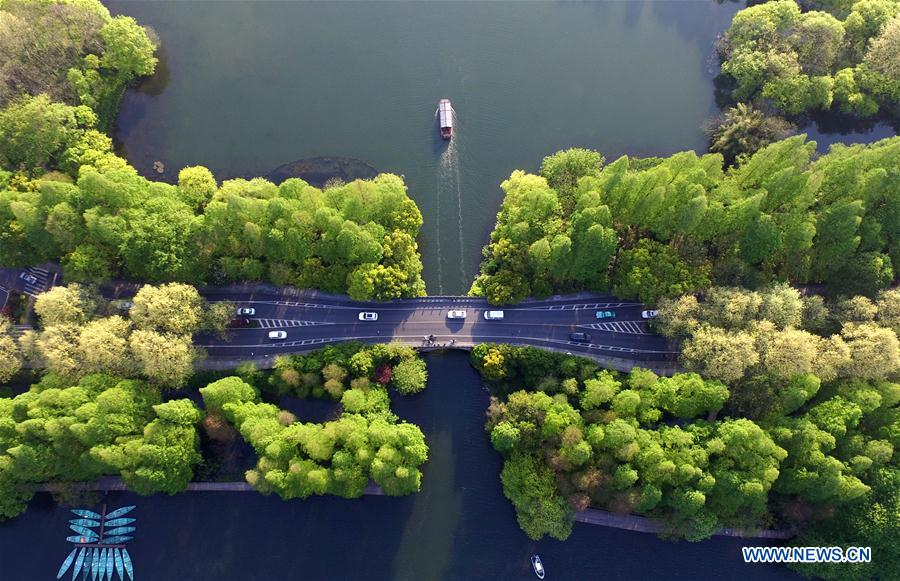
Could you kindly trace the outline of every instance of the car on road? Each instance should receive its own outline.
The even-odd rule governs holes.
[[[466,310],[450,310],[447,314],[447,319],[466,319]]]
[[[255,308],[249,307],[241,307],[237,309],[236,314],[239,316],[251,316],[255,315]]]
[[[228,326],[232,328],[241,328],[248,327],[252,325],[251,319],[244,317],[240,317],[233,319],[229,322]]]
[[[360,321],[378,321],[378,313],[374,312],[360,312],[358,317]]]
[[[111,303],[117,309],[126,311],[132,309],[134,305],[132,301],[126,300],[116,300]]]
[[[287,334],[286,331],[280,330],[274,330],[268,332],[268,339],[273,340],[282,340],[287,338]]]
[[[644,310],[641,314],[643,319],[649,319],[656,318],[658,315],[658,310]]]
[[[582,342],[591,342],[591,335],[587,333],[581,332],[574,332],[569,335],[571,341]]]
[[[26,283],[34,285],[38,283],[38,278],[33,275],[27,272],[22,272],[20,275],[20,279],[24,280]]]
[[[615,318],[615,312],[611,311],[597,311],[595,317],[596,315],[596,319],[610,319]]]
[[[484,314],[484,320],[503,320],[504,316],[504,311],[494,310],[490,311],[486,311]]]

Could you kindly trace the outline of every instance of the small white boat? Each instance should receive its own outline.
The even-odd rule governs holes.
[[[539,579],[544,579],[545,575],[545,571],[540,558],[537,554],[531,556],[531,560],[534,572]]]

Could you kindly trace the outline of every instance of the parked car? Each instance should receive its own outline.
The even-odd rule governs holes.
[[[35,276],[27,272],[22,272],[20,275],[20,279],[24,280],[27,284],[37,284],[39,280]]]
[[[574,332],[570,334],[570,340],[578,342],[591,342],[591,335],[587,333],[581,332]]]
[[[466,310],[450,310],[447,314],[447,319],[466,319]]]
[[[643,319],[650,319],[654,318],[658,316],[658,310],[645,310],[641,312]]]
[[[238,308],[236,312],[238,316],[255,316],[255,308],[249,307],[242,307]]]
[[[126,300],[117,300],[112,302],[112,305],[117,309],[126,311],[131,309],[134,305],[132,301]]]
[[[268,332],[268,339],[273,340],[282,340],[287,338],[287,334],[286,331],[280,330],[274,330]]]
[[[504,311],[498,311],[494,310],[492,311],[486,311],[484,314],[484,320],[502,320],[504,317]]]
[[[252,325],[251,319],[244,317],[240,317],[233,319],[229,322],[228,326],[232,328],[239,328],[248,327]]]
[[[374,312],[360,312],[358,317],[360,321],[378,321],[378,313]]]
[[[595,317],[596,315],[596,319],[608,319],[615,318],[615,312],[611,311],[597,311]]]

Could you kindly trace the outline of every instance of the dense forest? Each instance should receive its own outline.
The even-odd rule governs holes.
[[[871,522],[859,517],[878,509],[876,503],[892,502],[896,511],[896,492],[885,488],[897,481],[898,459],[892,452],[900,443],[900,385],[877,378],[854,378],[852,365],[837,377],[825,381],[810,372],[777,381],[772,375],[728,384],[690,372],[667,378],[639,368],[625,375],[601,369],[591,360],[524,347],[484,344],[473,349],[471,361],[493,388],[486,426],[493,445],[506,458],[501,476],[504,492],[516,508],[520,526],[533,539],[546,535],[562,539],[570,535],[574,511],[597,505],[616,512],[660,516],[668,525],[667,536],[705,539],[720,527],[800,527],[808,530],[798,544],[870,543],[877,562],[864,571],[866,578],[886,576],[900,561],[895,537],[896,520],[889,515]],[[773,385],[761,408],[747,414],[745,401],[757,399],[758,383],[767,379]],[[827,519],[836,512],[845,516],[839,522],[857,527],[830,537],[836,523]],[[896,352],[893,373],[900,367]]]
[[[564,150],[544,159],[539,176],[516,171],[501,186],[506,194],[479,275],[470,291],[496,304],[515,303],[526,297],[581,290],[612,291],[621,298],[638,298],[648,303],[706,289],[714,284],[759,287],[774,280],[802,284],[824,283],[833,293],[873,295],[893,282],[895,270],[900,264],[900,137],[865,145],[834,145],[827,154],[815,158],[815,144],[798,135],[770,145],[725,172],[720,155],[685,152],[666,158],[632,159],[625,156],[606,166],[600,153],[581,149]]]
[[[208,170],[198,167],[182,169],[177,186],[148,181],[129,168],[104,171],[82,165],[76,183],[42,180],[19,189],[6,181],[7,189],[0,191],[0,265],[22,266],[60,260],[67,280],[96,282],[117,278],[151,282],[173,281],[222,284],[233,281],[258,280],[347,294],[358,300],[381,300],[425,294],[416,240],[423,219],[400,178],[386,173],[374,179],[319,190],[295,178],[276,186],[262,179],[225,181],[220,188]]]
[[[900,2],[893,0],[824,1],[798,2],[791,0],[776,0],[751,6],[737,13],[730,27],[721,39],[718,50],[731,99],[736,102],[753,103],[783,115],[792,116],[814,111],[837,111],[859,117],[871,117],[879,112],[900,117]],[[801,5],[812,7],[807,11],[801,11]]]
[[[21,394],[0,400],[0,519],[13,517],[23,512],[38,483],[89,481],[104,475],[120,475],[130,490],[142,494],[182,492],[188,486],[201,462],[215,464],[216,458],[201,456],[201,439],[224,443],[243,436],[260,457],[257,466],[245,476],[262,493],[276,492],[285,498],[306,497],[312,494],[333,494],[351,498],[360,496],[370,479],[390,496],[418,492],[421,484],[420,465],[427,460],[428,449],[420,428],[399,420],[390,410],[387,387],[408,395],[424,390],[427,377],[424,363],[411,348],[389,345],[342,344],[299,356],[279,358],[274,371],[260,371],[245,365],[233,376],[221,377],[199,389],[206,409],[200,411],[190,399],[171,399],[160,383],[126,378],[127,358],[101,372],[87,368],[48,372]],[[340,403],[340,418],[319,424],[298,422],[292,413],[260,400],[263,394],[328,398]],[[127,342],[119,340],[119,347],[127,348]]]

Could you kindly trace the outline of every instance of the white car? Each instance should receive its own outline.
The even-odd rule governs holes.
[[[120,310],[129,310],[133,308],[133,302],[128,300],[118,300],[111,303],[116,308]]]
[[[447,314],[447,319],[466,319],[466,310],[450,310]]]
[[[378,314],[375,312],[360,312],[358,317],[360,321],[378,321]]]
[[[286,331],[280,330],[274,330],[268,332],[268,339],[273,340],[282,340],[287,338],[287,334]]]
[[[504,317],[504,311],[486,311],[484,314],[484,320],[502,320]]]
[[[255,308],[249,307],[242,307],[238,308],[236,312],[238,316],[251,316],[255,315]]]
[[[657,317],[658,313],[658,310],[644,310],[641,314],[644,319],[651,319]]]
[[[29,284],[33,285],[38,283],[38,278],[33,275],[23,271],[20,275],[20,278]]]

